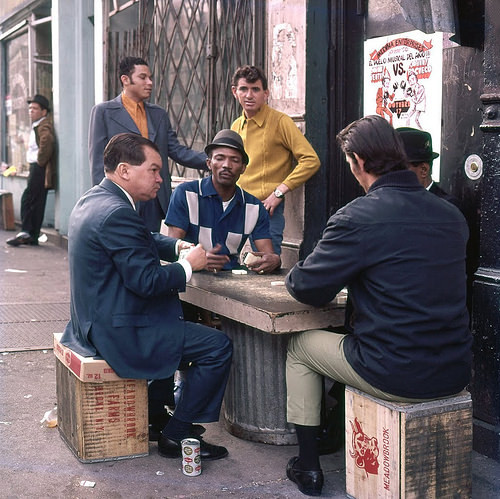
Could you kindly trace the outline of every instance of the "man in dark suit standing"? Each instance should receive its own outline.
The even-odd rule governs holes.
[[[401,127],[396,129],[402,139],[409,164],[409,169],[413,171],[417,176],[419,183],[432,193],[452,203],[460,209],[460,203],[458,199],[444,191],[432,178],[432,167],[433,161],[440,155],[432,150],[432,136],[427,132],[422,130],[406,127]]]
[[[111,139],[104,152],[105,178],[81,197],[70,215],[68,248],[71,294],[71,317],[61,342],[83,356],[102,356],[120,377],[127,378],[162,380],[170,377],[181,366],[186,372],[184,388],[174,414],[163,430],[158,445],[160,455],[167,457],[181,457],[180,441],[193,434],[192,422],[217,422],[232,358],[231,341],[220,331],[202,325],[184,321],[178,292],[183,291],[193,272],[206,266],[206,252],[200,245],[193,247],[184,259],[176,263],[178,253],[186,242],[149,231],[135,209],[137,203],[154,199],[162,184],[161,170],[162,162],[158,147],[138,134],[119,134]],[[227,449],[201,441],[201,454],[203,459],[218,459],[227,456]],[[161,266],[160,260],[176,262]]]
[[[146,61],[137,57],[126,57],[119,63],[119,78],[124,91],[112,100],[98,104],[92,108],[89,126],[89,155],[92,184],[97,185],[104,178],[103,159],[103,152],[106,145],[113,136],[120,133],[136,133],[148,138],[158,146],[163,163],[162,176],[163,182],[156,198],[138,205],[138,210],[151,231],[158,232],[167,210],[171,192],[171,180],[168,168],[169,157],[183,166],[205,170],[207,156],[203,153],[194,151],[179,143],[176,133],[173,129],[166,111],[161,107],[147,102],[151,95],[152,89],[151,72]]]

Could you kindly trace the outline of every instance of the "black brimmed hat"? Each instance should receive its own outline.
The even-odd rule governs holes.
[[[38,94],[36,94],[26,102],[29,104],[33,102],[34,102],[38,104],[43,108],[41,109],[47,109],[45,110],[50,111],[50,107],[48,99],[42,95]]]
[[[432,138],[429,133],[421,130],[407,127],[401,127],[396,129],[400,136],[403,142],[408,161],[412,163],[423,162],[429,162],[437,158],[439,154],[432,151]]]
[[[241,136],[237,133],[232,130],[225,129],[218,132],[211,143],[206,146],[205,149],[206,154],[209,155],[212,149],[216,147],[229,147],[238,150],[242,155],[244,164],[249,164],[249,158],[244,148],[243,142]]]

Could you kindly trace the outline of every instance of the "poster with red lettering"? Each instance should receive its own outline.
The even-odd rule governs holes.
[[[377,114],[388,120],[394,128],[409,127],[424,130],[431,133],[434,151],[440,153],[441,135],[442,93],[442,57],[443,33],[426,34],[417,30],[410,32],[366,40],[364,48],[364,115]],[[433,179],[439,182],[439,157],[433,164]]]

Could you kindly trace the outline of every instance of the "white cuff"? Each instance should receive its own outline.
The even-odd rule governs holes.
[[[192,269],[191,265],[188,260],[184,259],[177,261],[181,266],[183,266],[186,276],[186,283],[189,282],[192,276]]]

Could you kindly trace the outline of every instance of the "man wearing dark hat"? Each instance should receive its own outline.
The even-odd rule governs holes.
[[[223,269],[231,269],[239,265],[238,256],[249,236],[253,238],[257,250],[254,254],[259,257],[257,263],[247,265],[258,273],[268,273],[281,265],[280,256],[274,252],[269,229],[269,216],[262,203],[254,196],[248,193],[236,184],[240,176],[245,170],[249,160],[240,135],[232,130],[221,130],[204,150],[208,156],[207,165],[212,174],[208,177],[181,184],[173,192],[165,221],[170,236],[180,238],[195,244],[201,243],[207,252],[207,269],[216,272]]]
[[[416,175],[421,185],[434,194],[450,202],[460,209],[460,204],[457,198],[449,194],[439,187],[433,180],[431,175],[433,160],[440,156],[438,153],[432,151],[432,137],[428,132],[417,129],[406,127],[401,127],[396,130],[402,139],[408,159],[409,167]]]
[[[56,160],[55,156],[56,150],[56,142],[52,120],[48,116],[50,109],[48,99],[42,95],[37,94],[28,101],[30,118],[32,123],[27,152],[27,159],[30,169],[27,186],[21,198],[21,210],[22,230],[14,237],[5,241],[12,246],[19,246],[23,244],[38,245],[38,239],[43,220],[48,189],[55,188]]]

